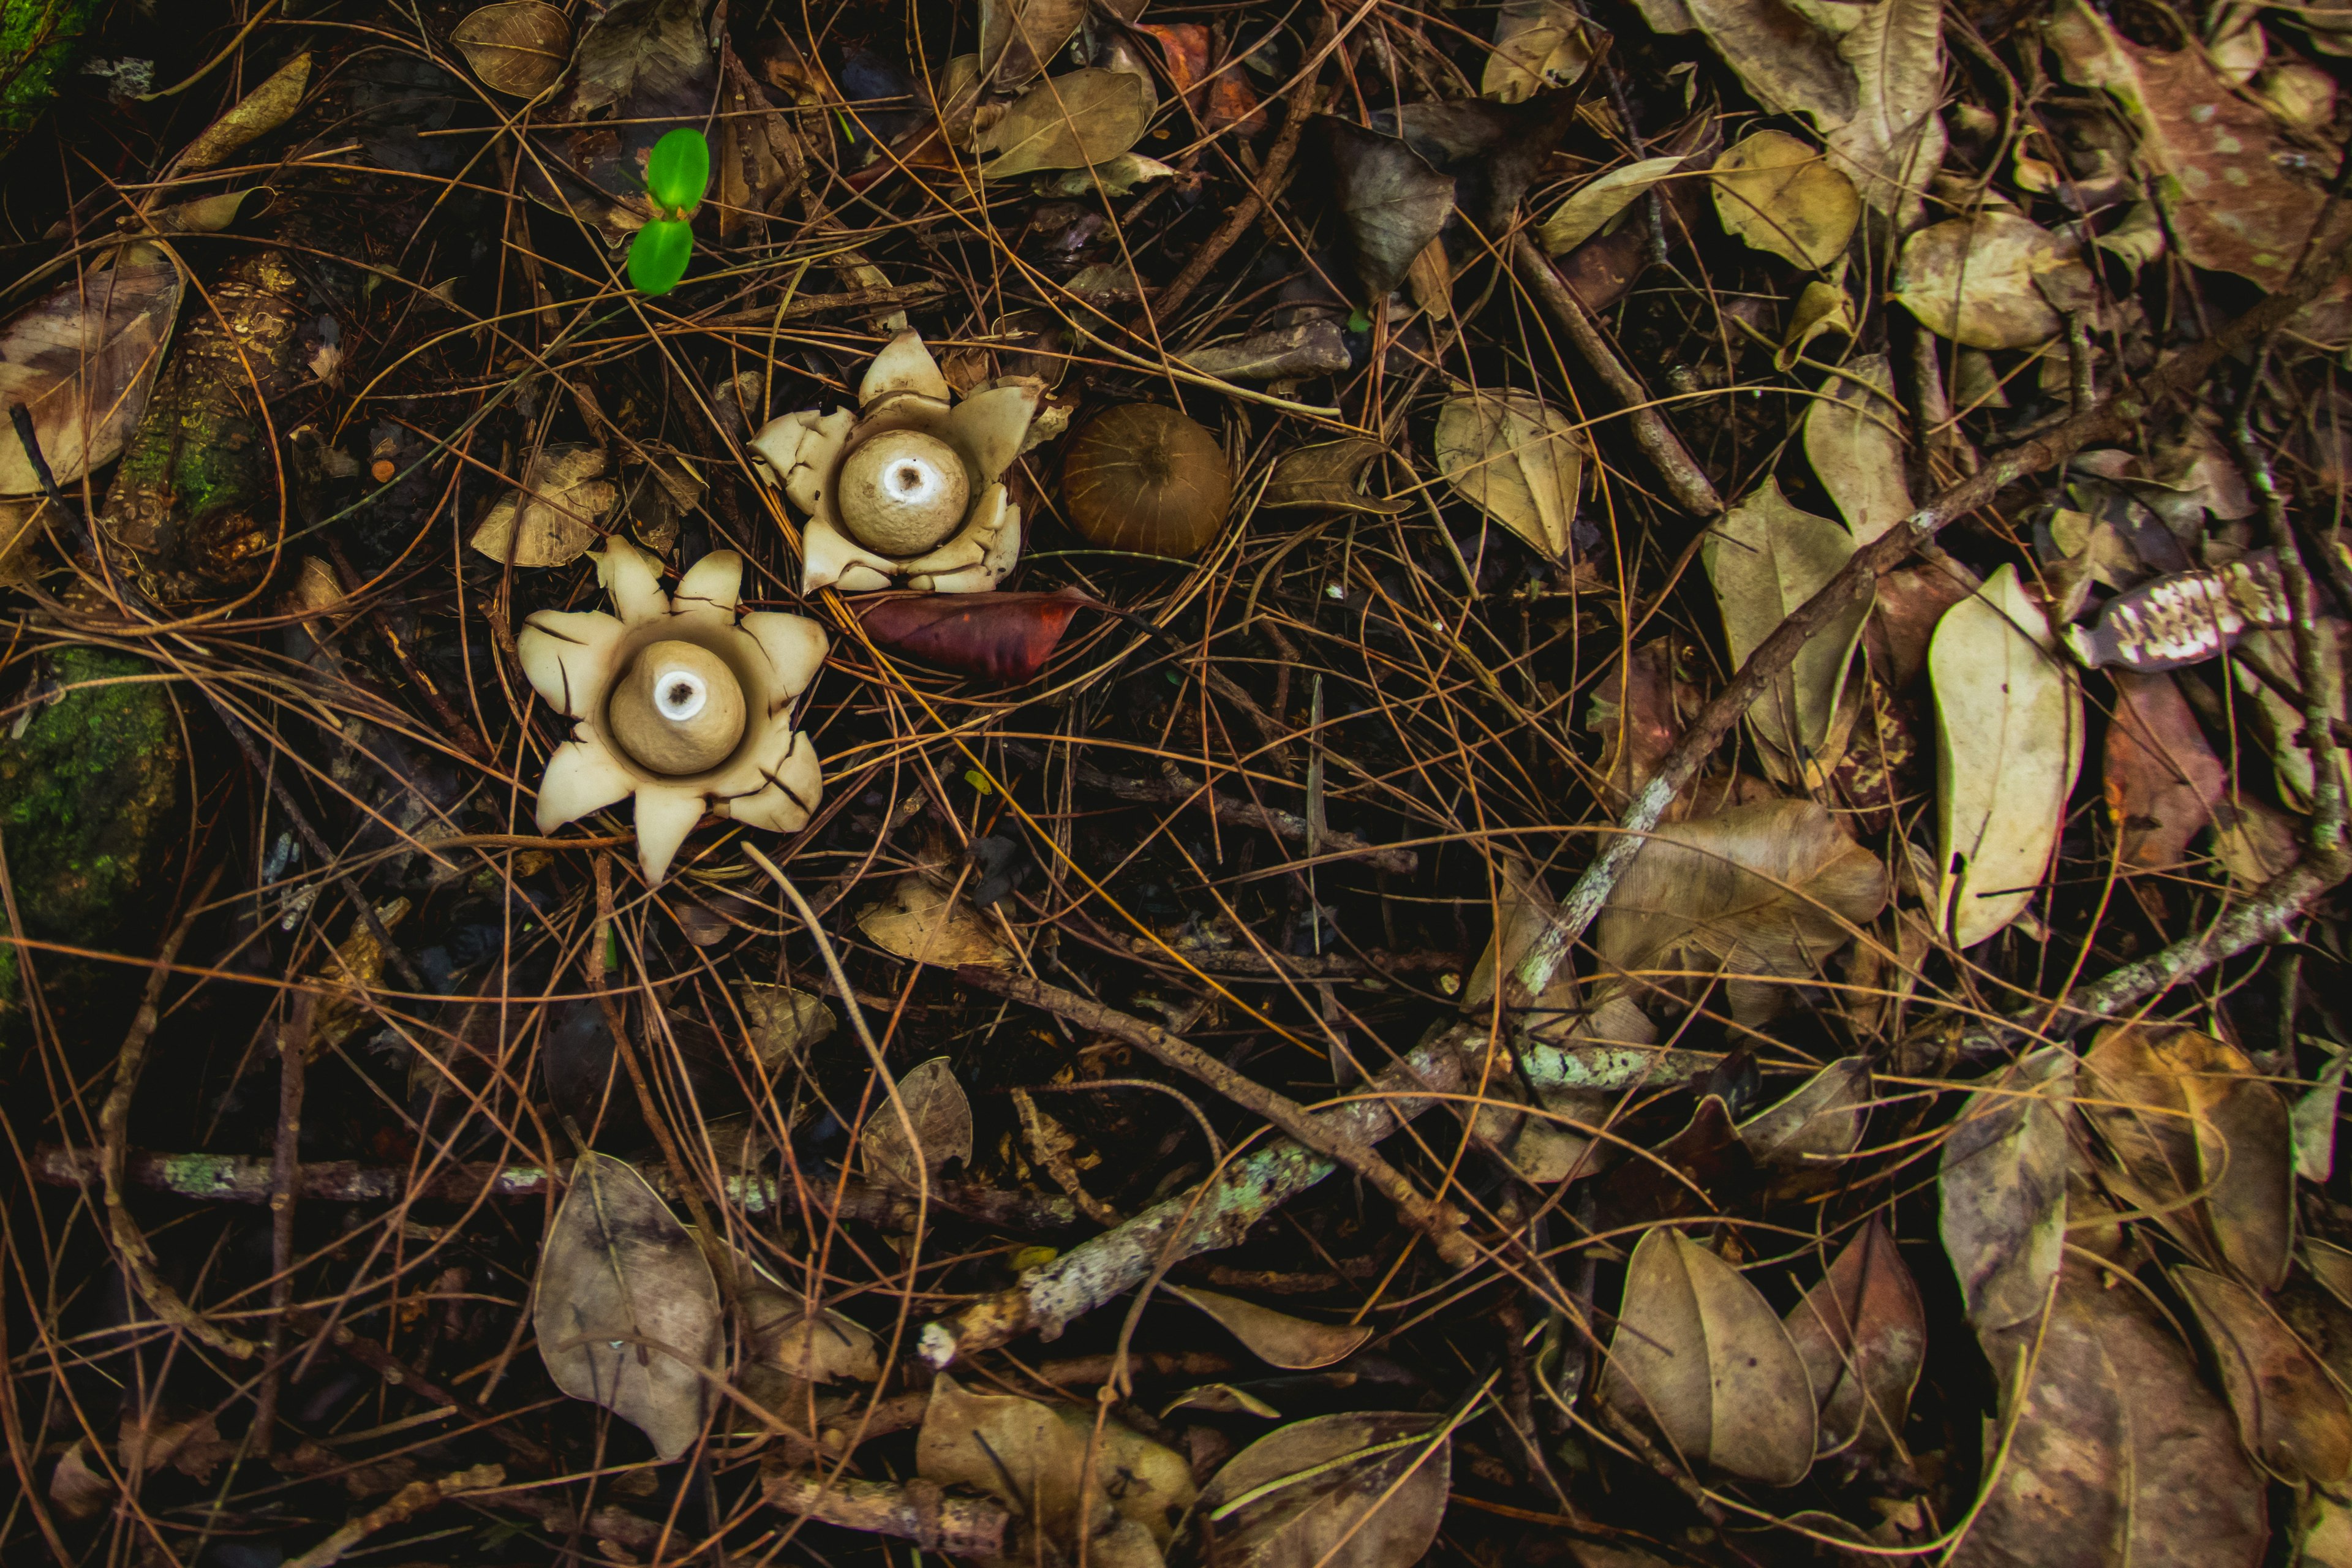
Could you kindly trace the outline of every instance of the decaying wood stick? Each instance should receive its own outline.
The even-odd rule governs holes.
[[[762,1480],[762,1494],[770,1504],[791,1513],[850,1529],[910,1541],[922,1550],[961,1557],[998,1559],[1005,1556],[1005,1537],[1013,1518],[1006,1507],[992,1499],[947,1496],[937,1483],[917,1479],[899,1485],[796,1470],[769,1476]]]
[[[284,1568],[329,1568],[369,1536],[397,1525],[446,1500],[501,1485],[505,1479],[502,1468],[495,1464],[476,1467],[431,1480],[416,1480],[404,1486],[390,1500],[341,1527],[315,1547],[287,1562]]]

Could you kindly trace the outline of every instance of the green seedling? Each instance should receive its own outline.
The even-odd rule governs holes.
[[[709,142],[699,131],[683,126],[664,134],[650,153],[646,181],[647,195],[660,215],[645,224],[632,242],[626,267],[631,285],[647,297],[663,296],[676,287],[685,275],[693,247],[690,220],[708,189],[710,163]]]

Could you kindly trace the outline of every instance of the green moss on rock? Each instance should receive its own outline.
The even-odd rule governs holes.
[[[168,867],[186,831],[184,734],[163,683],[149,679],[155,667],[133,656],[94,647],[64,647],[48,657],[63,696],[35,711],[18,738],[0,738],[0,830],[16,903],[30,939],[144,956],[152,948],[166,896]],[[122,994],[123,968],[43,953],[34,959],[46,995],[63,1017],[84,1010],[98,985]],[[13,1036],[21,1019],[23,1000],[17,952],[0,946],[0,1015]]]
[[[98,0],[0,0],[0,132],[16,134],[30,127],[56,93],[58,73],[71,67],[98,7]]]

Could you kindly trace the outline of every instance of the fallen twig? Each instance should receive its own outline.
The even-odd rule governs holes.
[[[768,1477],[762,1482],[762,1494],[772,1505],[795,1514],[846,1528],[908,1540],[922,1550],[956,1556],[996,1559],[1005,1556],[1005,1536],[1013,1517],[1005,1506],[990,1498],[948,1497],[937,1483],[918,1479],[901,1485],[793,1471]]]
[[[396,1525],[453,1497],[499,1487],[505,1479],[503,1469],[495,1464],[470,1468],[436,1479],[412,1482],[401,1489],[391,1500],[346,1524],[312,1549],[287,1561],[284,1568],[329,1568],[368,1537]]]

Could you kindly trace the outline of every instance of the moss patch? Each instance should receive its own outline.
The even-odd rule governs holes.
[[[71,65],[97,7],[97,0],[0,0],[0,130],[16,133],[28,128],[55,95],[57,73]]]

